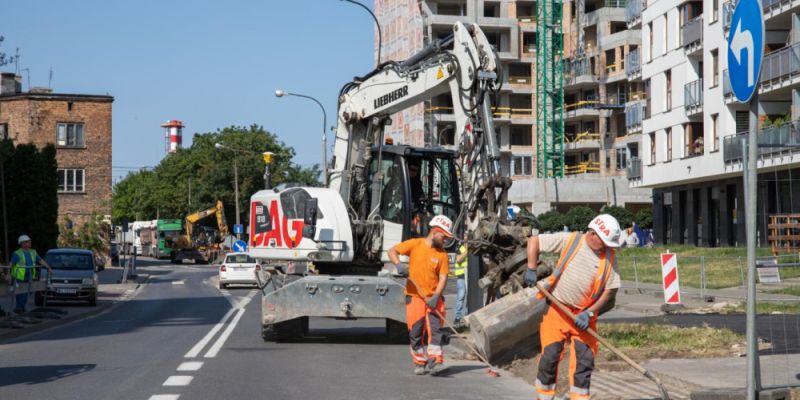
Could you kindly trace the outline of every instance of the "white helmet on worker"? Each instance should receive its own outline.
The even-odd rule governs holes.
[[[437,215],[430,221],[429,226],[432,228],[438,228],[448,237],[453,237],[452,230],[452,226],[453,224],[451,219],[446,216],[442,215]]]
[[[601,214],[597,216],[589,223],[588,228],[593,230],[606,246],[613,248],[619,247],[622,245],[623,239],[621,236],[621,229],[619,223],[616,218],[608,214]]]
[[[18,244],[22,244],[22,243],[31,241],[32,239],[28,236],[24,234],[18,237]]]

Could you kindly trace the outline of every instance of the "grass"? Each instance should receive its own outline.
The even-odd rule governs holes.
[[[661,283],[662,277],[660,262],[660,254],[668,250],[677,255],[679,278],[681,286],[699,288],[701,284],[701,270],[705,272],[706,288],[713,289],[742,286],[746,277],[746,249],[729,247],[717,248],[707,248],[682,245],[678,246],[656,246],[649,248],[624,248],[619,251],[618,256],[619,271],[623,280],[634,281],[638,278],[639,282],[652,283]],[[781,268],[781,278],[800,277],[800,268]],[[771,255],[769,248],[759,248],[756,255],[762,257]],[[790,255],[783,258],[784,262],[798,262],[797,255]]]
[[[600,323],[599,328],[599,334],[610,341],[613,345],[635,359],[644,360],[655,358],[703,358],[732,356],[731,348],[734,344],[744,343],[745,337],[727,329],[719,329],[707,327],[681,328],[667,325],[624,323]],[[606,348],[600,346],[601,355],[607,360],[612,361],[618,358]]]
[[[783,294],[796,296],[800,296],[800,286],[796,285],[792,285],[794,286],[789,286],[782,288],[768,291],[768,293],[775,294]]]
[[[774,313],[789,314],[800,314],[800,303],[794,302],[757,302],[757,314],[770,314]],[[743,302],[724,310],[730,312],[738,312],[742,313],[746,312],[746,304]]]

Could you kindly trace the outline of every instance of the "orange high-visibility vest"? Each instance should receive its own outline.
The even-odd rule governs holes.
[[[600,297],[604,291],[605,287],[613,272],[613,267],[616,263],[615,256],[615,252],[612,248],[607,248],[605,253],[600,255],[600,264],[597,270],[590,294],[584,298],[578,308],[582,310],[587,308],[594,304]],[[577,254],[584,242],[584,236],[576,232],[573,232],[562,250],[556,266],[551,275],[541,284],[545,289],[552,292],[560,277]],[[537,292],[537,298],[542,299],[544,295]]]

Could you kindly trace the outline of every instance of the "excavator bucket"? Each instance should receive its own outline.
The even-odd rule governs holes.
[[[499,363],[513,359],[514,355],[531,352],[539,347],[539,326],[547,306],[546,301],[535,298],[538,290],[534,288],[526,288],[520,291],[503,297],[472,313],[467,316],[470,332],[469,338],[486,359],[493,363]]]

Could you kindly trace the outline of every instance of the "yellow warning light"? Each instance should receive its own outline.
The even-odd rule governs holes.
[[[443,68],[440,66],[438,69],[436,77],[437,80],[442,79],[444,77]]]
[[[270,152],[264,152],[263,154],[262,152],[263,159],[266,165],[267,164],[271,164],[273,160],[274,153]]]

